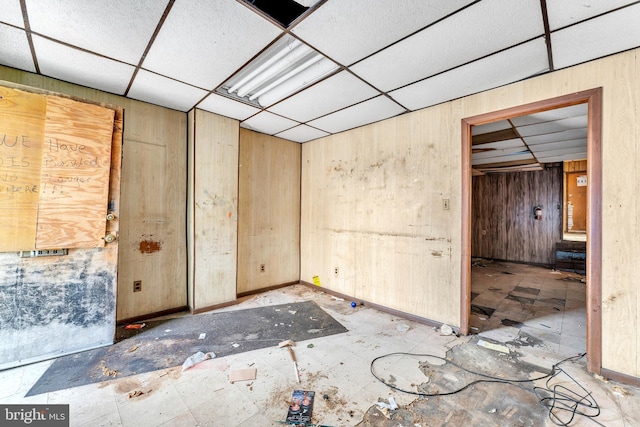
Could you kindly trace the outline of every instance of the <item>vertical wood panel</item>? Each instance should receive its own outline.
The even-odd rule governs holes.
[[[550,265],[554,262],[554,246],[561,238],[561,214],[558,208],[561,202],[561,190],[562,170],[559,166],[539,171],[489,174],[472,178],[472,256],[478,257]],[[533,216],[533,208],[538,205],[543,206],[542,220],[535,220]]]
[[[197,109],[193,116],[193,155],[190,159],[190,165],[193,169],[193,200],[189,201],[193,210],[193,282],[190,287],[193,303],[191,309],[197,311],[204,310],[212,306],[235,300],[236,296],[237,264],[238,167],[239,125],[238,121],[220,116]]]
[[[299,281],[300,239],[300,144],[240,128],[239,189],[238,230],[238,279],[237,292],[241,294],[272,286]]]

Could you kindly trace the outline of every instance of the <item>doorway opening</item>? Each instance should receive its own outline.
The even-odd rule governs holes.
[[[463,119],[462,124],[462,232],[461,281],[461,308],[460,333],[466,334],[470,333],[472,264],[472,248],[473,234],[472,225],[472,176],[479,160],[472,160],[473,128],[506,121],[513,124],[514,119],[559,109],[578,108],[583,104],[587,109],[587,122],[586,173],[581,174],[579,178],[588,182],[586,198],[586,254],[585,258],[586,288],[586,337],[587,367],[590,372],[599,373],[601,366],[601,211],[602,175],[601,130],[602,89],[598,88]],[[532,161],[525,151],[536,152],[524,142],[526,150],[507,150],[502,152],[511,154],[510,158],[499,162],[481,162],[485,170],[498,167],[507,167],[516,170],[531,170],[558,167],[558,164],[545,165],[534,156]],[[546,201],[546,205],[532,199],[522,215],[526,215],[528,220],[541,224],[545,214],[550,215],[556,214],[565,219],[564,225],[559,225],[557,231],[562,236],[566,226],[566,203],[561,200],[557,203]],[[495,147],[487,146],[487,154],[479,156],[489,158],[497,153],[490,153]],[[518,135],[523,142],[527,140]]]

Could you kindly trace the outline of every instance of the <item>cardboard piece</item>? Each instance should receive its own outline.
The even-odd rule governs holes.
[[[229,379],[230,383],[234,383],[240,381],[256,380],[257,368],[247,368],[247,369],[235,370],[230,373]]]

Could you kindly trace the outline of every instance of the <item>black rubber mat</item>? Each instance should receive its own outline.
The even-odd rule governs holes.
[[[142,329],[129,330],[119,327],[115,335],[121,339],[113,345],[58,358],[29,391],[26,396],[34,395],[182,365],[187,358],[198,351],[215,353],[216,358],[276,345],[282,341],[290,339],[296,342],[347,332],[347,329],[325,312],[313,301],[295,303],[230,311],[189,315],[164,321],[146,322]]]

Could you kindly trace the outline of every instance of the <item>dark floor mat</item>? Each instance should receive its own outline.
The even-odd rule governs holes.
[[[187,358],[198,351],[213,352],[219,357],[277,345],[282,341],[289,339],[297,342],[345,332],[348,330],[313,302],[306,301],[295,303],[240,310],[191,315],[159,322],[149,322],[133,336],[122,340],[113,345],[58,358],[26,394],[28,396],[109,380],[117,373],[116,378],[182,365]]]

